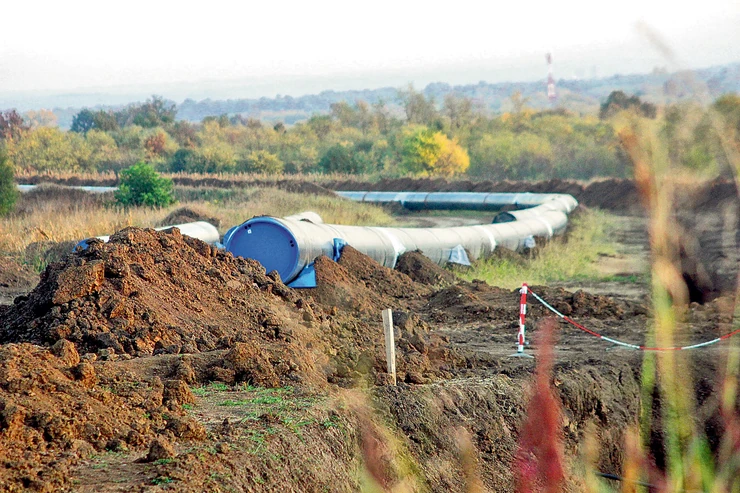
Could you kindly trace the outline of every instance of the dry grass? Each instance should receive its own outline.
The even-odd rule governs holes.
[[[219,194],[215,199],[197,200],[198,196],[206,195],[202,189],[179,191],[187,200],[166,208],[159,209],[141,208],[124,209],[113,205],[109,199],[100,196],[84,199],[85,194],[61,190],[57,187],[50,187],[42,193],[23,196],[17,213],[0,219],[0,250],[15,255],[21,254],[29,244],[40,241],[62,242],[109,234],[129,226],[146,227],[157,227],[165,217],[178,208],[187,207],[207,216],[219,219],[221,232],[256,215],[284,216],[308,210],[319,213],[326,222],[342,224],[364,224],[385,225],[394,223],[392,217],[379,207],[357,203],[336,197],[298,194],[274,189],[254,189],[240,190]]]
[[[596,262],[601,255],[610,255],[615,253],[616,249],[610,238],[610,232],[613,222],[609,214],[589,209],[571,218],[567,237],[557,237],[544,246],[535,258],[526,260],[514,254],[507,256],[496,256],[476,262],[471,270],[460,272],[461,277],[467,280],[481,279],[492,285],[508,288],[515,288],[526,282],[533,284],[547,284],[554,281],[597,279],[604,277],[596,268]]]

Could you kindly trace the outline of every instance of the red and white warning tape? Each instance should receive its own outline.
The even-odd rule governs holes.
[[[536,299],[546,308],[565,321],[579,329],[589,334],[613,344],[638,350],[647,351],[670,351],[694,349],[711,345],[720,341],[728,339],[736,334],[740,333],[740,328],[734,331],[714,339],[696,344],[684,346],[666,347],[651,347],[624,342],[603,335],[593,331],[576,322],[569,317],[560,312],[526,286],[528,285],[524,283],[521,291],[522,295],[520,301],[520,305],[526,305],[526,299],[527,293],[532,295]],[[523,316],[521,313],[526,313],[526,306],[520,308],[520,335],[519,339],[520,343],[520,353],[523,349],[522,343],[523,337]]]

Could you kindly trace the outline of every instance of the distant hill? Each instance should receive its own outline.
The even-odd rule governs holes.
[[[629,94],[636,94],[646,101],[663,104],[692,99],[706,103],[726,92],[740,92],[740,63],[724,65],[697,70],[669,73],[657,69],[649,74],[617,75],[603,78],[568,80],[563,79],[556,81],[558,97],[555,105],[580,114],[596,113],[601,102],[614,90],[621,90]],[[177,118],[197,122],[208,116],[233,115],[239,114],[272,122],[281,121],[289,125],[308,118],[313,114],[329,113],[331,104],[342,101],[352,103],[359,100],[372,104],[383,102],[393,111],[401,111],[397,87],[384,87],[377,89],[338,91],[327,90],[316,94],[297,97],[281,96],[274,98],[212,100],[206,99],[199,101],[187,99],[177,106]],[[512,93],[519,91],[528,101],[527,105],[538,110],[552,107],[545,93],[545,81],[490,83],[482,81],[476,84],[454,86],[440,82],[428,84],[421,92],[441,105],[446,95],[451,94],[472,99],[477,107],[493,112],[507,111]],[[60,127],[69,128],[74,115],[82,108],[54,108]],[[118,109],[123,106],[107,106],[99,105],[93,109]]]

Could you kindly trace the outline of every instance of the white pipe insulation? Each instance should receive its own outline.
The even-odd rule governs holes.
[[[341,245],[348,244],[386,267],[393,268],[399,256],[406,251],[421,250],[424,255],[440,265],[449,261],[452,253],[462,248],[474,259],[489,255],[498,247],[521,251],[530,237],[550,237],[563,231],[567,224],[567,214],[579,205],[572,196],[560,194],[497,194],[389,193],[395,196],[393,200],[383,192],[337,192],[343,196],[356,200],[385,203],[398,202],[406,206],[441,208],[446,204],[448,208],[489,209],[511,206],[530,207],[526,209],[507,212],[511,217],[508,221],[491,224],[448,228],[410,228],[368,227],[322,224],[288,218],[256,217],[230,230],[224,238],[224,247],[234,255],[257,260],[269,271],[276,270],[286,284],[294,281],[313,265],[314,261],[320,254],[336,258]],[[452,201],[452,194],[459,200]]]

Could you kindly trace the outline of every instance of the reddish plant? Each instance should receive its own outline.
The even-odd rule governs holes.
[[[520,434],[518,448],[514,463],[517,493],[543,492],[552,493],[562,491],[565,477],[563,455],[561,415],[561,404],[550,385],[553,363],[553,333],[556,326],[555,318],[548,318],[539,326],[537,364],[535,380],[525,419]]]

